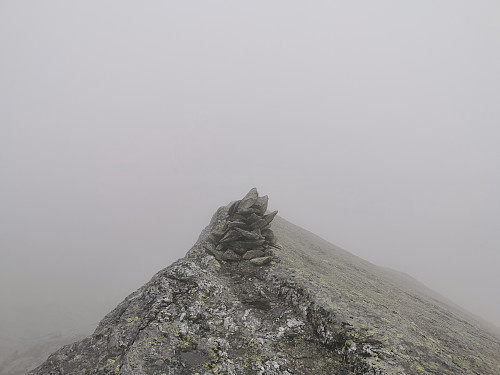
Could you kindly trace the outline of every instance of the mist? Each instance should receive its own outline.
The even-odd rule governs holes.
[[[91,331],[105,314],[160,270],[185,254],[218,207],[240,198],[253,186],[270,197],[270,210],[278,209],[280,216],[373,263],[403,271],[482,318],[500,327],[499,273],[500,217],[500,126],[500,3],[487,1],[351,2],[241,2],[25,1],[0,1],[0,299],[0,335],[21,344],[53,332],[72,330]]]

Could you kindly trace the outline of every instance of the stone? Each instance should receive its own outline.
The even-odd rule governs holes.
[[[273,231],[269,229],[265,229],[267,230],[262,231],[261,235],[266,238],[266,240],[270,241],[274,240],[274,236],[275,238]]]
[[[223,252],[221,251],[217,251],[214,245],[213,244],[208,242],[203,247],[218,260],[222,260]]]
[[[214,244],[210,242],[206,242],[203,246],[204,248],[210,252],[215,251],[215,246]]]
[[[256,258],[264,257],[265,255],[264,251],[256,249],[253,249],[248,251],[243,255],[243,259],[248,260]]]
[[[240,209],[238,210],[238,214],[243,215],[249,215],[254,214],[252,213],[259,214],[260,213],[260,209],[251,207],[251,208]]]
[[[261,215],[264,215],[267,209],[268,203],[268,196],[266,195],[267,196],[259,197],[254,205],[254,208],[256,208],[260,211],[257,212]]]
[[[260,266],[267,264],[271,262],[272,258],[271,256],[267,256],[263,257],[260,257],[251,259],[250,262],[255,265]]]
[[[229,250],[231,250],[235,252],[236,254],[241,255],[245,254],[246,253],[248,249],[236,247],[230,247]]]
[[[242,237],[242,235],[235,229],[230,229],[222,238],[220,241],[220,243],[224,243],[231,242],[238,239]]]
[[[246,221],[248,217],[248,215],[244,215],[237,213],[233,215],[232,214],[232,219],[235,220],[242,221],[246,222]]]
[[[249,227],[251,230],[255,230],[258,229],[263,230],[261,229],[265,226],[264,221],[264,219],[260,219],[250,224]]]
[[[265,224],[263,225],[267,225],[271,223],[271,222],[274,218],[277,215],[278,211],[273,211],[273,212],[269,214],[264,216],[263,219]]]
[[[250,249],[259,246],[263,245],[265,241],[265,239],[258,239],[260,240],[242,241],[235,241],[230,244],[232,245],[230,246],[235,247]]]
[[[251,240],[257,240],[262,239],[262,237],[259,233],[255,232],[247,231],[243,229],[239,228],[235,228],[235,229],[240,235],[240,237]]]
[[[258,193],[256,188],[252,188],[241,201],[239,205],[239,209],[243,209],[250,208],[257,201],[258,197]]]
[[[221,237],[213,233],[212,233],[207,237],[207,241],[212,243],[215,244],[219,242],[220,238]]]
[[[235,213],[236,213],[239,207],[239,205],[241,201],[238,200],[230,204],[230,206],[228,210],[228,215],[231,216]]]
[[[242,259],[240,255],[236,254],[233,250],[229,249],[225,251],[222,256],[222,260],[229,261],[238,261]]]
[[[258,221],[262,219],[257,215],[254,213],[253,213],[246,219],[246,223],[250,224]]]
[[[236,228],[243,228],[247,226],[247,225],[244,221],[236,220],[234,221],[228,221],[226,224],[227,229]]]
[[[225,234],[225,230],[219,229],[220,230],[215,230],[212,232],[210,233],[213,234],[215,236],[220,238],[221,237]]]
[[[216,250],[219,251],[220,251],[224,252],[228,247],[228,245],[226,244],[220,243],[216,246]]]

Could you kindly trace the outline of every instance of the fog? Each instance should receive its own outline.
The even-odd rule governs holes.
[[[55,331],[90,330],[125,297],[189,250],[218,207],[243,196],[252,186],[270,197],[270,207],[284,218],[373,263],[406,272],[468,310],[499,326],[500,202],[500,3],[492,1],[342,2],[254,1],[250,2],[110,1],[2,1],[0,8],[0,336],[22,344]]]

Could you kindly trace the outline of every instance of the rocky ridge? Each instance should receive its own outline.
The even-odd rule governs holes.
[[[264,226],[253,228],[247,219],[253,214],[260,215],[259,220],[267,220],[263,201],[251,191],[249,202],[242,204],[249,196],[217,210],[211,222],[185,257],[159,272],[145,285],[129,296],[102,320],[94,333],[85,339],[60,349],[29,375],[83,374],[162,375],[262,374],[354,374],[373,375],[472,374],[491,375],[500,373],[500,340],[435,300],[429,298],[412,287],[404,285],[382,270],[275,216]],[[255,264],[244,257],[251,250],[263,251],[266,264]],[[246,241],[259,241],[245,247],[239,244]],[[239,258],[223,255],[232,250]],[[249,207],[260,212],[245,213]],[[231,227],[235,221],[241,221],[241,226]],[[279,245],[270,233],[272,227]],[[226,236],[232,240],[221,241]]]

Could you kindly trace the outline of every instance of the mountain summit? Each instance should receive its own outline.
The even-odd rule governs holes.
[[[343,250],[267,211],[267,197],[259,197],[256,189],[252,189],[243,199],[218,209],[196,243],[186,256],[159,272],[145,285],[130,295],[102,320],[93,334],[82,341],[66,346],[53,354],[29,375],[83,374],[159,375],[262,374],[385,374],[389,375],[432,374],[500,374],[500,338],[485,330],[470,315],[447,303],[410,278],[399,273],[378,267]]]

